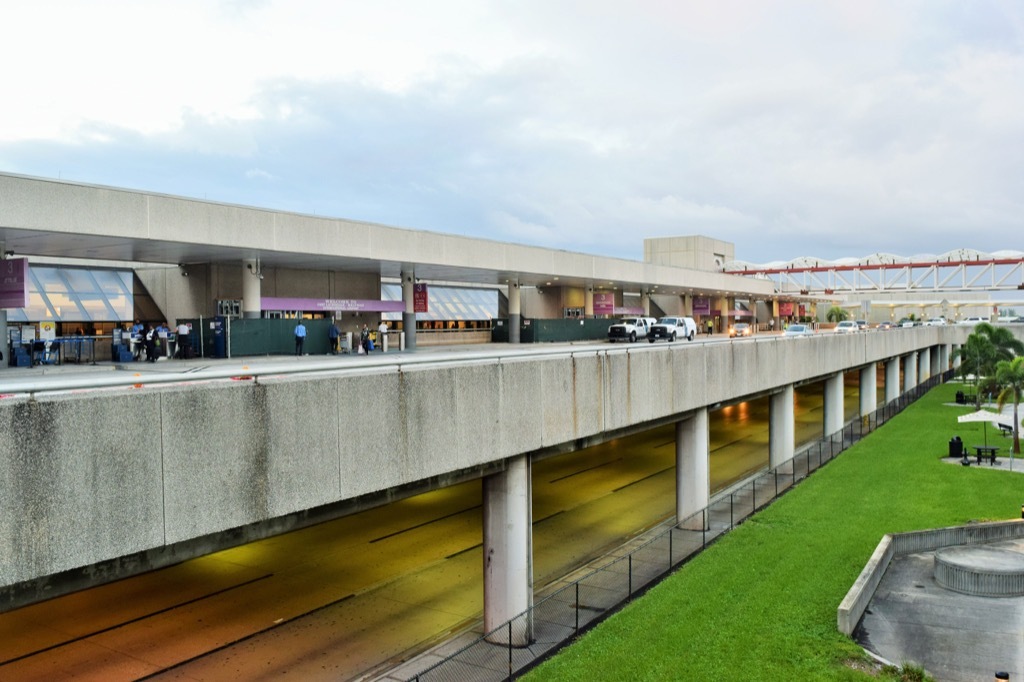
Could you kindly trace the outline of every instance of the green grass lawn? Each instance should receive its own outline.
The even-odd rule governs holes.
[[[949,438],[958,433],[966,445],[982,444],[982,424],[957,424],[956,417],[974,410],[969,406],[951,406],[958,384],[941,385],[731,533],[661,583],[529,674],[526,680],[863,680],[871,675],[850,668],[845,662],[862,657],[861,648],[836,630],[836,609],[884,534],[960,524],[970,521],[1018,518],[1024,498],[1024,475],[974,466],[967,468],[942,462]],[[988,442],[1009,448],[1009,441],[989,429]]]

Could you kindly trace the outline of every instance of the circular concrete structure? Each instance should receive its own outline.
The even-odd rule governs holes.
[[[980,545],[951,547],[935,551],[934,577],[940,586],[967,595],[994,597],[1024,596],[1024,554],[1008,549]]]

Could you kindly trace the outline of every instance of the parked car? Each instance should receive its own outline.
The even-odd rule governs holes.
[[[868,322],[865,320],[855,320],[855,323],[859,331],[867,331],[869,328]]]
[[[941,317],[934,317],[927,320],[924,324],[924,326],[944,326],[948,323],[945,318],[940,316]]]
[[[963,325],[975,325],[987,321],[984,317],[972,316],[959,321],[958,324]]]
[[[737,337],[750,336],[752,333],[752,328],[750,324],[742,322],[737,322],[729,327],[729,338]]]
[[[676,317],[663,317],[656,323],[652,325],[647,337],[650,343],[654,343],[658,338],[664,338],[671,342],[679,338],[685,338],[692,341],[696,333],[696,324],[692,317]]]
[[[608,335],[609,341],[614,342],[618,340],[622,340],[634,342],[641,338],[646,338],[651,326],[657,322],[654,318],[636,317],[622,318],[618,323],[611,325],[608,330]]]
[[[893,323],[887,321],[883,321],[877,325],[877,329],[882,331],[889,330],[893,328]]]
[[[856,321],[844,320],[838,323],[834,329],[834,333],[854,333],[858,331],[858,327]]]
[[[789,337],[806,337],[814,334],[813,330],[808,325],[802,324],[791,324],[784,330],[783,335]]]
[[[911,328],[916,325],[915,321],[909,318],[902,318],[897,325],[901,328]]]

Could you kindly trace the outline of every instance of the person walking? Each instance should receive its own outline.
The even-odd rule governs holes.
[[[382,353],[384,351],[385,346],[384,342],[388,331],[388,327],[385,321],[383,319],[379,325],[378,332],[378,344]]]
[[[294,329],[295,345],[295,355],[300,357],[303,353],[304,343],[306,337],[307,331],[305,326],[302,322],[300,317]]]
[[[363,353],[369,355],[369,331],[367,326],[364,322],[360,334],[360,347]]]
[[[340,331],[333,318],[328,331],[329,344],[330,348],[330,354],[334,355],[338,353],[338,348],[340,335]]]
[[[712,335],[714,326],[713,320],[709,318],[707,321],[707,333],[708,335]]]

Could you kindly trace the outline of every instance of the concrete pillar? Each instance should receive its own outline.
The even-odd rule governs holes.
[[[9,354],[10,350],[8,342],[8,336],[7,313],[6,309],[0,308],[0,355],[2,355],[2,361],[0,361],[0,371],[8,369],[11,358]],[[0,261],[6,260],[6,245],[5,241],[0,240]]]
[[[794,456],[795,448],[795,435],[794,386],[790,383],[779,392],[771,395],[769,401],[769,468],[774,468],[789,460]]]
[[[885,361],[885,401],[887,404],[899,398],[900,393],[899,376],[900,360],[898,356]]]
[[[841,371],[824,380],[823,409],[823,434],[826,438],[842,430],[844,418],[844,377]]]
[[[641,290],[641,305],[643,312],[643,316],[650,316],[650,293],[646,290]]]
[[[952,352],[952,344],[943,344],[940,348],[939,371],[945,373],[950,367],[950,360]]]
[[[262,272],[259,259],[244,259],[242,265],[241,275],[242,281],[242,318],[259,318],[261,314],[261,290]]]
[[[876,363],[872,363],[860,369],[859,382],[859,395],[860,417],[866,417],[872,414],[877,408],[877,367]]]
[[[920,384],[925,382],[930,377],[930,362],[931,356],[930,349],[926,348],[918,352],[918,383]]]
[[[589,319],[594,317],[594,294],[592,286],[585,286],[584,312],[584,316]]]
[[[917,384],[918,369],[917,368],[917,353],[913,352],[904,357],[904,393],[911,391]]]
[[[507,295],[509,310],[509,327],[508,342],[511,344],[520,344],[521,310],[521,295],[520,284],[518,280],[511,280],[508,285]]]
[[[943,346],[938,345],[931,347],[929,355],[929,376],[941,373],[941,353]]]
[[[710,450],[708,412],[706,408],[701,408],[691,417],[676,423],[676,459],[677,487],[676,514],[679,527],[691,530],[704,530],[704,516],[692,516],[709,505],[710,492],[709,458]]]
[[[958,353],[961,348],[961,344],[953,344],[951,348],[952,354],[952,368],[957,369],[960,367],[962,360]]]
[[[532,607],[532,533],[531,466],[527,454],[509,459],[505,471],[485,477],[483,485],[484,632],[489,632]],[[490,637],[492,642],[520,646],[528,644],[532,634],[528,618],[523,618],[513,624],[509,643],[509,630],[503,628]]]
[[[409,350],[414,350],[416,346],[416,315],[414,305],[414,297],[415,277],[414,270],[411,269],[402,271],[401,275],[404,309],[402,318],[403,322],[403,328],[405,339],[405,348]]]

